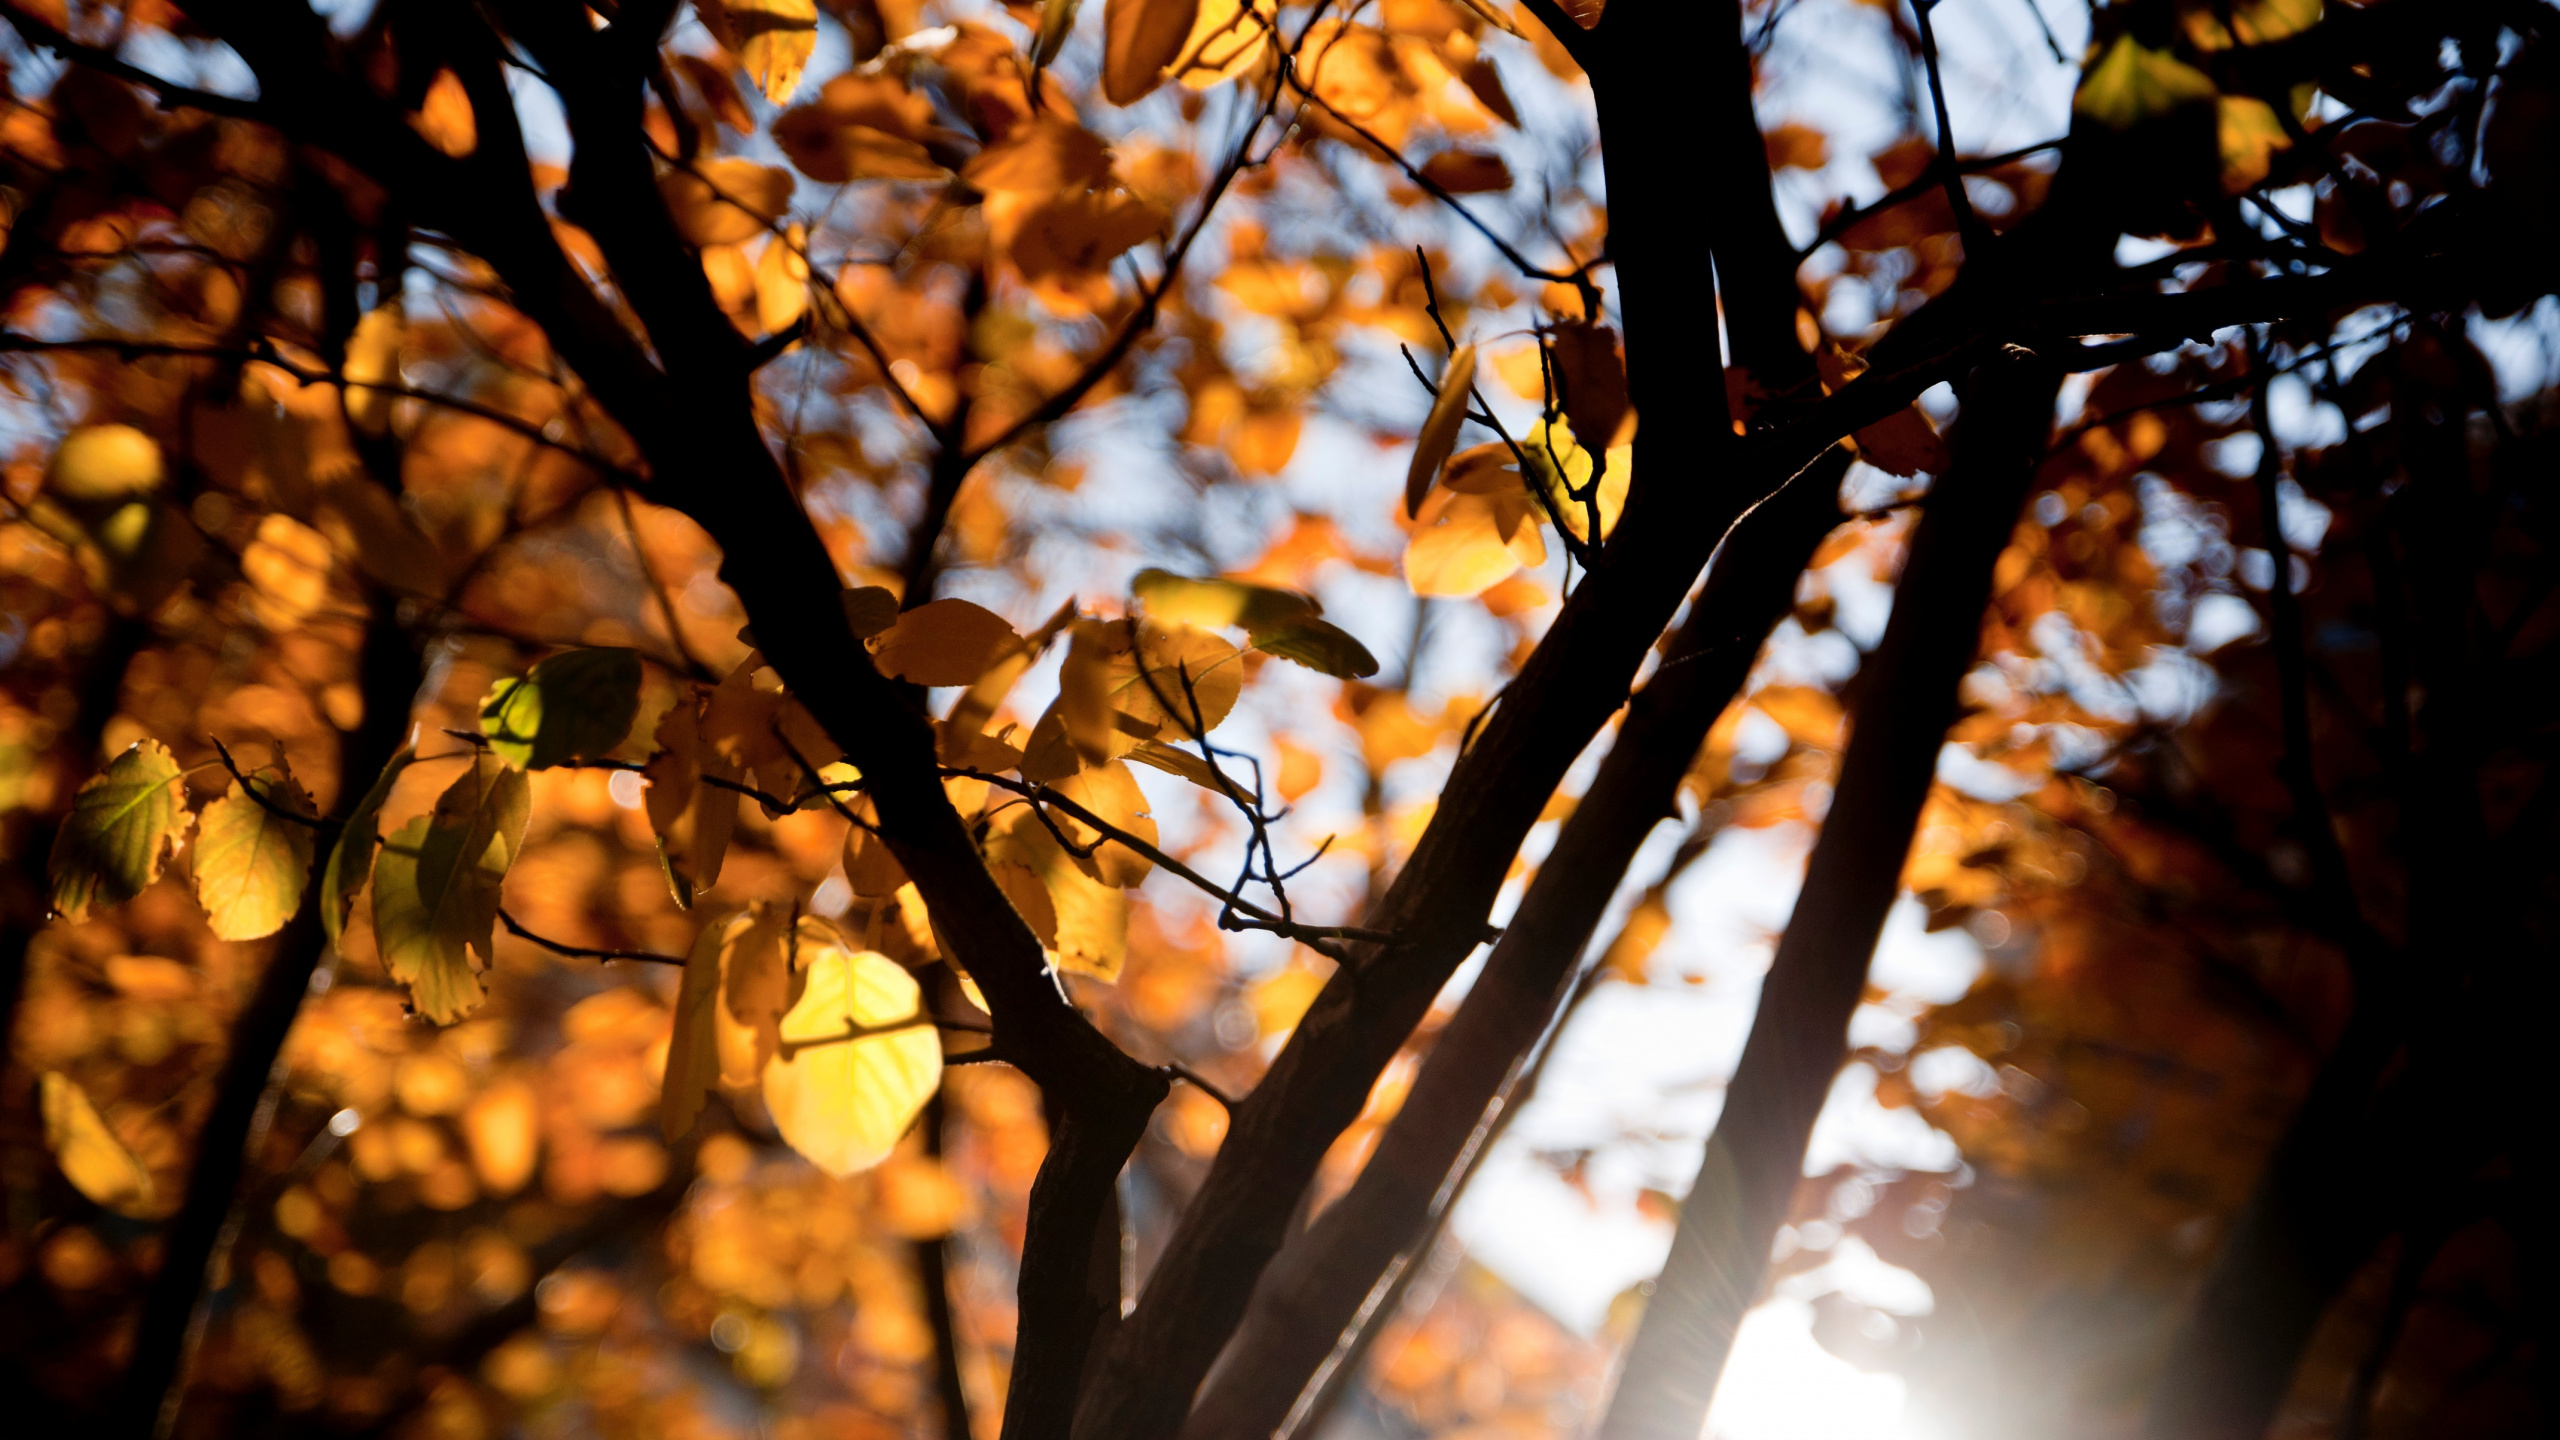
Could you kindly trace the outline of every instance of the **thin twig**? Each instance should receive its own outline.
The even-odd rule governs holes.
[[[511,934],[564,957],[593,959],[605,961],[631,961],[682,967],[688,963],[684,957],[634,950],[578,946],[549,938],[527,928],[501,905],[497,910],[498,917]]]
[[[220,758],[220,763],[247,796],[262,809],[279,818],[316,831],[335,830],[340,822],[321,817],[304,814],[278,804],[261,791],[249,775],[243,773],[228,750],[219,738],[208,737]]]

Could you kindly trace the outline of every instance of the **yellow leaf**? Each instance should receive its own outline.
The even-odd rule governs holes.
[[[1418,596],[1475,596],[1527,564],[1544,563],[1545,546],[1533,517],[1534,504],[1516,474],[1501,471],[1507,481],[1499,494],[1482,494],[1452,487],[1438,490],[1425,501],[1402,561],[1409,585]]]
[[[871,1168],[889,1157],[901,1135],[938,1088],[942,1065],[940,1041],[932,1025],[918,1023],[920,994],[916,981],[900,966],[873,951],[853,952],[833,944],[803,948],[804,989],[780,1024],[782,1047],[764,1073],[762,1092],[777,1129],[794,1150],[838,1178]]]
[[[2194,0],[2183,8],[2181,18],[2187,35],[2198,50],[2209,53],[2239,45],[2256,45],[2298,34],[2316,23],[2322,14],[2322,0],[2245,0],[2237,4],[2221,0]]]
[[[427,89],[419,109],[407,118],[412,128],[433,147],[449,157],[460,159],[473,154],[477,145],[476,119],[470,99],[458,75],[450,68],[440,69]]]
[[[786,103],[794,93],[816,44],[817,10],[815,0],[711,0],[725,9],[728,28],[735,39],[741,67],[768,100],[777,105]]]
[[[1303,965],[1291,963],[1248,986],[1244,997],[1255,1014],[1259,1031],[1266,1037],[1294,1029],[1323,988],[1326,979]]]
[[[405,317],[396,299],[365,313],[348,341],[344,373],[348,381],[346,397],[348,418],[360,433],[378,436],[385,432],[394,395],[380,386],[400,383],[399,354],[405,330]]]
[[[812,918],[796,930],[787,911],[762,903],[731,919],[723,929],[720,945],[720,987],[715,1030],[722,1083],[734,1086],[752,1085],[778,1050],[781,1020],[795,1000],[798,975],[791,962],[805,935],[814,933],[821,943],[836,943],[833,929]]]
[[[794,223],[786,232],[767,241],[756,265],[755,280],[758,323],[768,332],[780,332],[799,320],[809,305],[809,266],[805,255],[806,229]]]
[[[1409,465],[1405,493],[1407,515],[1416,516],[1435,479],[1454,448],[1456,438],[1467,413],[1476,364],[1476,349],[1471,341],[1457,346],[1442,374],[1438,394],[1418,434],[1415,451]]]
[[[1278,17],[1275,0],[1257,0],[1249,7],[1241,0],[1200,0],[1193,28],[1171,70],[1185,87],[1204,91],[1249,72],[1262,63],[1270,52],[1270,39]]]
[[[1125,754],[1141,740],[1160,738],[1175,741],[1200,738],[1196,731],[1216,729],[1241,691],[1240,650],[1211,633],[1184,625],[1161,626],[1152,622],[1086,620],[1075,624],[1069,654],[1061,670],[1059,699],[1054,710],[1078,753],[1091,763]]]
[[[678,995],[660,1097],[659,1118],[663,1137],[671,1143],[690,1131],[705,1103],[710,1088],[720,1079],[719,1033],[717,1008],[721,990],[721,958],[729,921],[704,925],[687,959]]]
[[[1125,758],[1183,778],[1201,787],[1223,795],[1216,776],[1205,759],[1186,750],[1155,740],[1147,740],[1132,748]]]
[[[200,818],[193,864],[196,893],[215,937],[235,941],[256,939],[275,933],[298,910],[314,854],[313,828],[275,814],[259,800],[298,815],[311,814],[311,800],[286,770],[262,768],[249,778],[259,791],[253,796],[235,779],[226,795],[206,807]]]
[[[867,898],[894,896],[907,882],[907,876],[894,854],[872,827],[877,825],[877,811],[870,795],[854,796],[846,805],[860,823],[849,824],[842,856],[847,882],[855,895]]]
[[[659,181],[662,197],[679,231],[695,246],[741,243],[763,233],[787,208],[793,187],[788,171],[735,156],[719,156],[693,161],[691,168],[670,170]]]
[[[167,477],[160,447],[149,435],[127,424],[84,426],[67,433],[46,471],[46,489],[53,497],[77,505],[97,505],[129,500],[157,492]]]
[[[150,1207],[154,1193],[149,1171],[124,1147],[80,1085],[58,1072],[47,1071],[40,1078],[40,1102],[46,1141],[63,1173],[82,1194],[102,1206],[127,1214]]]
[[[2129,33],[2120,36],[2100,62],[2088,70],[2074,98],[2074,109],[2110,129],[2123,130],[2185,104],[2213,100],[2219,92],[2210,78],[2167,52],[2144,47]]]
[[[1146,808],[1149,802],[1126,765],[1116,759],[1102,762],[1057,783],[1056,791],[1093,814],[1097,819],[1152,846],[1159,841],[1158,827]],[[1126,888],[1142,883],[1152,868],[1153,860],[1125,845],[1102,838],[1104,834],[1060,809],[1055,816],[1070,841],[1079,848],[1092,847],[1090,856],[1075,858],[1079,870],[1107,884]]]
[[[323,929],[332,947],[338,946],[355,898],[370,876],[375,846],[379,839],[379,812],[398,776],[414,761],[414,747],[402,747],[379,774],[350,815],[331,850],[323,875],[321,893]]]
[[[525,774],[482,751],[439,798],[430,814],[411,821],[389,838],[375,862],[373,923],[385,968],[409,987],[414,1008],[436,1024],[452,1023],[477,1006],[484,992],[471,953],[493,960],[493,934],[502,883],[521,846],[529,817],[530,791]]]
[[[187,825],[178,766],[168,750],[156,741],[142,740],[130,747],[100,773],[82,785],[56,835],[48,863],[53,908],[68,920],[82,919],[92,904],[118,905],[130,900],[155,881]]]
[[[1062,970],[1085,974],[1106,982],[1115,982],[1125,964],[1129,910],[1127,892],[1088,874],[1042,822],[1022,806],[1006,812],[988,841],[990,868]],[[1067,817],[1060,813],[1061,828],[1068,828]]]
[[[2264,100],[2246,96],[2223,96],[2217,103],[2217,124],[2221,166],[2221,185],[2226,194],[2239,195],[2268,177],[2274,152],[2290,147],[2291,140],[2274,109]]]
[[[1200,0],[1107,0],[1105,15],[1105,48],[1102,80],[1105,96],[1113,105],[1126,106],[1149,94],[1161,81],[1164,70],[1180,56],[1195,27]]]
[[[933,601],[904,612],[893,626],[868,643],[880,672],[924,686],[951,686],[972,684],[1018,635],[1001,617],[971,602],[954,598]]]
[[[532,1178],[539,1151],[539,1117],[536,1091],[523,1079],[509,1074],[492,1082],[470,1101],[461,1118],[461,1129],[483,1189],[493,1196],[504,1197],[520,1191]]]
[[[1568,422],[1560,420],[1551,424],[1543,420],[1532,425],[1519,442],[1532,474],[1546,489],[1567,530],[1578,539],[1589,539],[1590,509],[1597,508],[1602,538],[1612,533],[1630,487],[1633,449],[1631,444],[1607,450],[1607,470],[1600,478],[1596,493],[1590,493],[1594,454],[1579,443]]]
[[[241,554],[241,572],[256,590],[255,602],[258,618],[272,630],[290,631],[317,610],[326,598],[333,558],[328,540],[321,533],[283,513],[271,513],[261,518],[254,538]]]

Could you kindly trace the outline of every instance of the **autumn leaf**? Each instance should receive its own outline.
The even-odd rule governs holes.
[[[793,184],[787,171],[737,156],[712,156],[693,162],[690,168],[671,169],[658,180],[662,198],[683,237],[697,247],[741,243],[765,232],[781,216],[789,202]]]
[[[120,1213],[133,1214],[149,1210],[155,1191],[149,1173],[115,1134],[79,1084],[58,1072],[46,1071],[40,1078],[40,1103],[46,1143],[67,1180],[89,1200]]]
[[[494,1080],[466,1104],[459,1122],[476,1173],[484,1190],[492,1196],[507,1197],[523,1189],[533,1176],[539,1153],[540,1122],[539,1099],[532,1085],[519,1076],[507,1075]]]
[[[780,1025],[780,1049],[763,1075],[763,1099],[783,1140],[821,1169],[840,1177],[871,1168],[889,1157],[897,1141],[939,1086],[942,1066],[941,1042],[931,1024],[919,1022],[920,988],[905,970],[879,953],[822,944],[802,947],[803,989]]]
[[[130,425],[110,424],[79,427],[66,434],[46,469],[46,492],[55,498],[78,505],[116,504],[156,493],[165,481],[166,471],[160,447],[150,436]]]
[[[706,0],[705,7],[724,10],[727,32],[722,41],[738,54],[741,67],[770,102],[779,105],[789,101],[816,46],[817,0]]]
[[[456,73],[450,68],[440,69],[429,84],[418,110],[408,116],[409,125],[431,146],[450,158],[460,159],[472,155],[477,147],[476,119],[467,90]]]
[[[1900,477],[1942,473],[1950,459],[1945,443],[1925,414],[1915,406],[1908,406],[1854,433],[1860,458],[1889,474]]]
[[[1497,154],[1453,148],[1433,156],[1420,167],[1423,177],[1448,193],[1461,195],[1498,192],[1511,188],[1512,177],[1504,160]]]
[[[278,816],[269,806],[308,818],[312,812],[309,797],[286,770],[262,768],[247,778],[259,790],[254,795],[236,778],[226,795],[207,806],[199,818],[193,861],[195,889],[214,935],[225,940],[251,940],[275,933],[298,910],[313,859],[315,839],[310,823]]]
[[[707,923],[698,935],[685,964],[677,998],[659,1105],[660,1132],[671,1143],[690,1131],[720,1075],[718,1009],[722,979],[721,960],[730,921]]]
[[[436,1024],[452,1023],[476,1007],[484,993],[471,954],[494,960],[493,932],[503,881],[521,847],[530,811],[530,789],[525,774],[483,751],[441,795],[429,815],[413,819],[388,838],[374,864],[374,928],[385,968],[409,987],[414,1008]]]
[[[930,602],[902,613],[895,624],[870,642],[875,663],[882,673],[923,686],[953,686],[971,684],[1007,644],[1020,639],[1009,624],[989,610],[965,600],[950,598]]]
[[[2128,33],[2119,36],[2103,58],[2088,70],[2074,97],[2074,110],[2111,129],[2122,130],[2186,104],[2210,101],[2219,93],[2211,78],[2164,51],[2149,49]]]
[[[849,626],[858,638],[869,639],[881,634],[896,624],[900,614],[899,600],[895,593],[881,586],[847,588],[843,593],[843,608]]]
[[[56,836],[48,863],[53,908],[67,919],[82,919],[93,904],[119,905],[135,897],[156,880],[189,821],[182,807],[181,772],[167,748],[147,738],[134,744],[80,788]]]
[[[856,896],[875,898],[893,895],[907,882],[906,873],[877,830],[878,816],[872,797],[866,794],[853,797],[846,803],[855,820],[848,825],[843,850],[843,864],[847,882]]]
[[[679,906],[688,909],[719,877],[736,821],[738,797],[733,792],[704,782],[705,775],[735,781],[739,773],[736,767],[703,743],[699,701],[689,691],[662,717],[654,735],[657,750],[644,768],[646,813],[659,841],[660,858]]]
[[[1127,960],[1129,899],[1126,889],[1089,874],[1085,867],[1095,862],[1071,855],[1051,830],[1023,806],[1005,812],[988,838],[987,857],[999,883],[1053,956],[1056,967],[1110,983],[1117,980]],[[1068,828],[1072,818],[1057,812],[1062,829]],[[1074,829],[1090,836],[1091,830],[1076,825]]]
[[[1244,0],[1199,0],[1192,31],[1169,69],[1185,87],[1203,91],[1252,71],[1270,54],[1272,35],[1278,19],[1275,0],[1254,0],[1249,7]]]
[[[1032,57],[1034,66],[1044,68],[1053,62],[1073,30],[1080,0],[1043,0]]]
[[[1443,371],[1435,400],[1417,436],[1416,448],[1408,468],[1405,493],[1407,515],[1415,517],[1451,452],[1469,406],[1476,363],[1476,349],[1471,342],[1458,345]]]
[[[1201,0],[1107,0],[1105,11],[1105,43],[1102,77],[1104,96],[1113,105],[1126,106],[1137,102],[1160,84],[1165,70],[1180,56],[1193,31]]]
[[[2221,96],[2217,102],[2217,126],[2223,192],[2232,196],[2244,193],[2268,177],[2274,154],[2292,143],[2272,105],[2250,96]]]
[[[537,663],[526,676],[496,681],[483,701],[478,722],[493,751],[520,769],[546,769],[575,759],[604,757],[627,737],[637,710],[642,669],[637,653],[616,647],[568,650]]]
[[[1061,668],[1059,696],[1051,711],[1059,732],[1086,761],[1096,763],[1125,753],[1141,741],[1154,738],[1191,739],[1221,723],[1241,692],[1240,650],[1211,633],[1192,627],[1151,622],[1084,620],[1073,626],[1068,656]],[[1026,766],[1042,747],[1043,735],[1037,727],[1026,752]]]
[[[1105,823],[1153,847],[1159,838],[1157,825],[1147,810],[1148,801],[1126,765],[1115,758],[1086,768],[1076,775],[1060,781],[1052,788]],[[1070,843],[1091,853],[1073,857],[1079,870],[1109,885],[1128,887],[1142,883],[1154,865],[1147,856],[1105,835],[1062,809],[1056,816]]]
[[[341,945],[343,930],[358,894],[371,875],[375,847],[379,839],[379,813],[399,776],[415,759],[414,746],[404,746],[385,766],[351,812],[332,847],[321,879],[322,927],[332,948]]]

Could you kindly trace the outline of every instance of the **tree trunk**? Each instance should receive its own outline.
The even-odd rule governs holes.
[[[1884,639],[1866,664],[1850,717],[1850,733],[1833,800],[1791,920],[1761,991],[1755,1022],[1696,1182],[1685,1201],[1671,1253],[1631,1347],[1601,1433],[1603,1440],[1696,1440],[1739,1323],[1761,1286],[1773,1240],[1800,1177],[1806,1140],[1846,1052],[1846,1027],[1861,994],[1874,945],[1894,900],[1914,824],[1927,797],[1959,683],[1973,661],[1992,574],[2050,434],[2058,372],[2030,353],[2011,348],[1984,363],[1968,395],[1953,464],[1934,489],[1914,535]]]

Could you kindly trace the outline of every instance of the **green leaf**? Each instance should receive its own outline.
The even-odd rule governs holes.
[[[431,814],[406,823],[387,840],[374,866],[374,920],[379,950],[388,971],[410,987],[413,1008],[436,1023],[452,1023],[477,1006],[484,992],[470,952],[493,959],[493,933],[503,880],[521,847],[530,809],[530,784],[523,773],[484,753],[440,796]]]
[[[1252,647],[1337,678],[1364,678],[1377,673],[1380,664],[1356,638],[1322,619],[1308,618],[1278,628],[1251,631]]]
[[[201,815],[193,864],[195,891],[216,938],[235,941],[257,939],[277,932],[298,910],[312,863],[315,841],[312,826],[275,813],[268,805],[305,817],[312,813],[309,797],[284,769],[270,766],[247,777],[256,794],[235,779],[226,795],[207,806]]]
[[[2166,52],[2142,46],[2127,32],[2087,73],[2075,96],[2074,109],[2109,129],[2123,130],[2188,103],[2212,101],[2219,93],[2212,79]]]
[[[332,948],[341,946],[344,927],[357,897],[371,873],[375,845],[379,839],[379,813],[397,778],[415,760],[414,747],[405,747],[392,758],[350,814],[329,856],[323,875],[321,898],[323,929]]]
[[[1163,622],[1213,627],[1243,626],[1249,629],[1275,628],[1322,614],[1320,604],[1304,593],[1221,578],[1193,578],[1154,568],[1142,570],[1132,581],[1132,589],[1150,617]]]
[[[118,905],[133,898],[157,879],[188,819],[182,804],[181,772],[170,752],[156,741],[142,739],[81,787],[55,838],[48,865],[54,909],[70,920],[82,919],[92,904]]]
[[[626,739],[637,712],[642,669],[637,654],[626,648],[591,648],[566,651],[537,663],[527,676],[494,684],[482,707],[479,726],[499,755],[520,769],[543,769],[574,759],[604,756]]]

